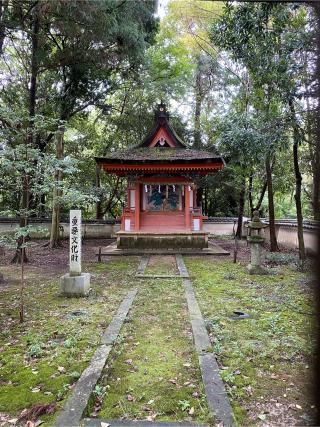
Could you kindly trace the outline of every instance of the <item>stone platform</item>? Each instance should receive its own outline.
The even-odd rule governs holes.
[[[169,232],[161,231],[145,232],[141,231],[137,232],[131,232],[119,231],[117,234],[117,245],[118,249],[160,249],[201,249],[208,248],[208,233],[203,231],[187,231],[183,230],[181,231]]]
[[[195,256],[206,256],[210,255],[215,256],[227,256],[231,254],[218,245],[211,242],[210,243],[209,247],[201,249],[202,248],[152,248],[148,249],[136,248],[118,248],[116,242],[113,243],[105,247],[101,247],[96,254],[98,261],[101,261],[101,258],[105,256],[127,256],[156,255],[162,255],[177,254]]]

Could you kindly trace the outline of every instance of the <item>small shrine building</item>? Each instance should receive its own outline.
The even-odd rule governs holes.
[[[223,158],[208,151],[191,149],[186,146],[171,126],[165,104],[161,103],[155,113],[155,126],[141,144],[130,149],[111,153],[106,157],[95,159],[98,165],[107,173],[127,178],[127,203],[121,218],[121,227],[117,235],[118,248],[166,248],[188,247],[193,248],[203,248],[208,246],[208,235],[203,230],[203,217],[201,207],[197,205],[197,178],[210,174],[215,173],[225,167]]]

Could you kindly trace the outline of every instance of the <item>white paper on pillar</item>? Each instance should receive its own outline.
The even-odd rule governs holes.
[[[200,219],[196,218],[193,220],[194,224],[194,231],[200,231]]]
[[[81,210],[70,210],[70,255],[69,259],[70,267],[70,275],[72,276],[81,275],[81,216]]]
[[[189,204],[190,208],[193,208],[193,190],[190,190],[189,195],[190,193],[190,200]]]
[[[130,219],[125,219],[125,231],[130,231],[131,226],[131,222]]]
[[[130,208],[135,208],[135,190],[130,190]]]

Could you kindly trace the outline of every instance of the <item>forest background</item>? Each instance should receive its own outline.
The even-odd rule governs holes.
[[[0,204],[1,216],[20,217],[20,227],[26,229],[30,217],[52,218],[50,247],[59,246],[59,222],[72,207],[80,207],[86,219],[118,218],[125,203],[125,184],[121,179],[103,174],[96,167],[94,157],[139,144],[153,125],[155,107],[162,100],[167,104],[173,126],[188,146],[218,152],[225,157],[226,167],[219,173],[202,181],[202,209],[207,216],[238,216],[240,226],[243,215],[250,216],[255,208],[270,221],[271,250],[278,250],[273,224],[276,218],[298,218],[300,257],[304,257],[302,230],[303,218],[320,220],[320,149],[316,134],[317,89],[315,71],[317,52],[317,19],[314,9],[306,3],[242,3],[215,1],[169,0],[160,9],[156,1],[80,0],[62,1],[0,0]]]

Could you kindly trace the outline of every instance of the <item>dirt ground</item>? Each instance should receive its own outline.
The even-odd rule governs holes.
[[[45,241],[39,240],[34,242],[34,245],[27,248],[27,253],[29,264],[33,266],[38,266],[49,271],[64,271],[64,270],[68,264],[68,256],[69,244],[68,240],[63,240],[61,248],[53,249],[44,246]],[[82,262],[95,262],[97,259],[95,254],[100,246],[105,247],[115,241],[115,239],[89,239],[84,241],[82,247]],[[250,253],[246,241],[244,240],[238,243],[238,260],[241,261],[249,260]],[[230,251],[230,256],[225,258],[233,257],[234,245],[234,241],[225,239],[212,239],[214,243],[219,245],[224,249]],[[6,265],[10,264],[15,252],[9,249],[5,249],[5,255],[0,256],[0,265]],[[268,245],[265,245],[267,250]]]

